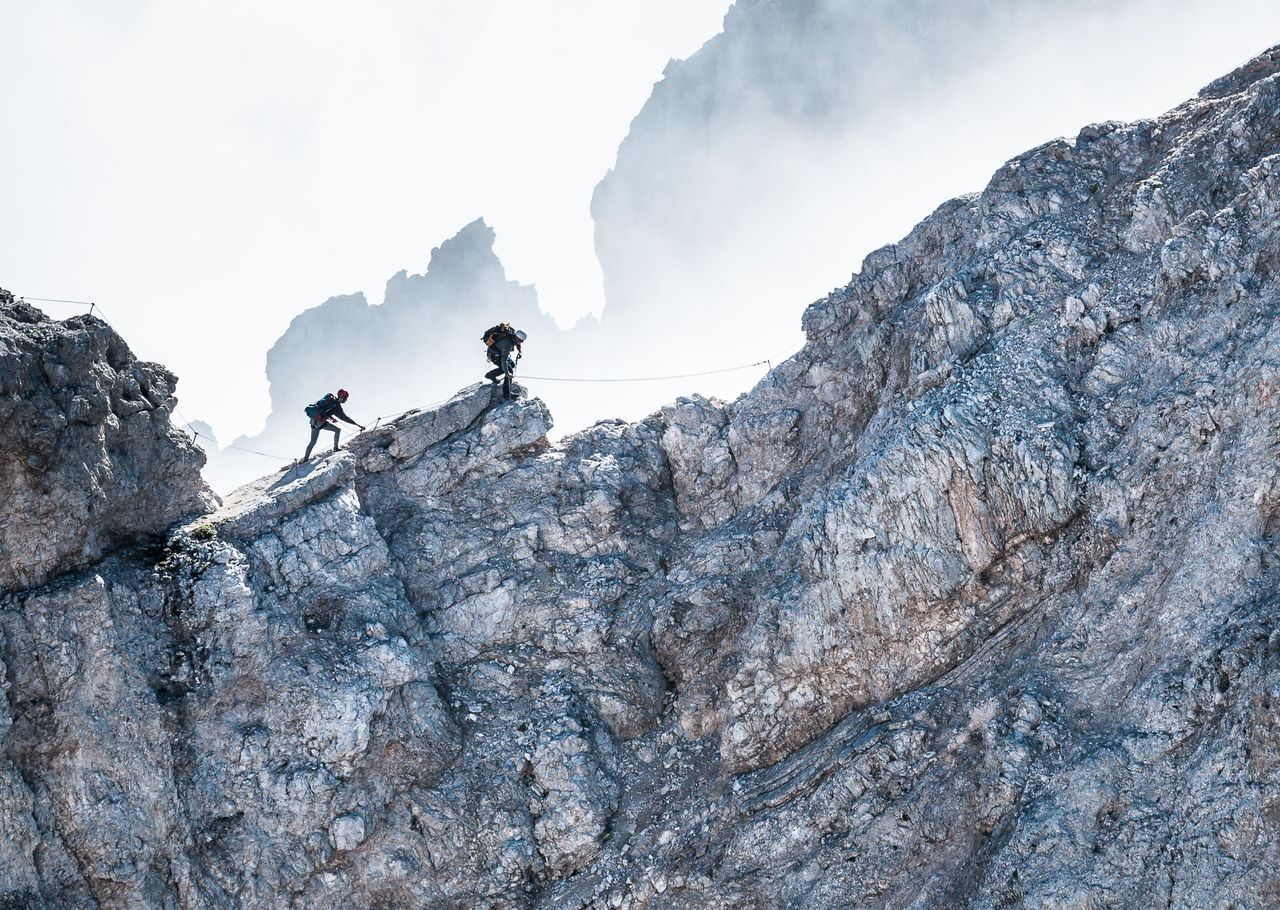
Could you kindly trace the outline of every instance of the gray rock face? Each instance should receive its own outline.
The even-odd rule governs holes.
[[[0,897],[21,907],[833,907],[1273,907],[1280,898],[1280,634],[1277,625],[1280,402],[1280,49],[1264,55],[1158,121],[1098,125],[1010,160],[982,193],[948,202],[901,242],[871,255],[851,284],[807,310],[808,346],[735,403],[687,397],[638,423],[607,422],[553,444],[540,400],[502,401],[485,385],[361,435],[343,452],[246,486],[214,513],[175,528],[162,549],[130,550],[6,599],[1,608]]]
[[[0,591],[31,587],[62,571],[92,562],[114,547],[165,530],[182,515],[210,509],[215,502],[198,475],[204,455],[169,424],[176,377],[158,365],[136,361],[123,340],[101,320],[87,316],[56,322],[5,292],[0,299],[0,535]]]

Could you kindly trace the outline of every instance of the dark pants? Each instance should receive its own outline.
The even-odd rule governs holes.
[[[515,362],[511,355],[514,348],[514,342],[504,338],[495,342],[488,350],[488,359],[498,366],[484,375],[487,380],[494,381],[505,374],[513,373],[515,369]],[[510,398],[510,378],[504,378],[504,395]]]
[[[318,424],[313,421],[311,425],[311,432],[310,441],[304,455],[304,460],[309,458],[322,430],[332,431],[334,433],[333,448],[334,452],[338,450],[340,431],[339,427],[334,424],[326,422]]]

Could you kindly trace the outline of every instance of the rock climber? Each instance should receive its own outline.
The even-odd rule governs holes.
[[[318,440],[321,429],[334,432],[333,452],[337,452],[339,448],[340,429],[336,424],[334,418],[338,418],[347,423],[358,426],[361,431],[366,429],[348,416],[343,409],[343,404],[349,399],[349,392],[345,389],[339,389],[337,393],[328,393],[321,399],[305,408],[305,412],[310,420],[311,437],[302,461],[309,460],[312,450]]]
[[[489,329],[481,336],[486,346],[488,359],[495,364],[495,368],[484,375],[487,379],[496,384],[503,377],[504,398],[511,399],[511,375],[514,371],[516,362],[522,352],[522,344],[527,338],[527,333],[514,329],[509,323],[503,322]],[[513,348],[517,353],[517,357],[513,360],[512,355]]]

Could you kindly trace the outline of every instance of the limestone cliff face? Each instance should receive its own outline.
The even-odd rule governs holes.
[[[158,365],[137,361],[123,340],[101,320],[88,316],[54,322],[32,307],[0,291],[0,591],[33,586],[64,570],[96,561],[113,548],[146,535],[162,533],[182,515],[212,508],[214,500],[198,475],[204,455],[169,425],[176,377]]]
[[[716,907],[1273,907],[1280,898],[1280,648],[1278,574],[1280,399],[1280,49],[1264,55],[1157,121],[1096,125],[1012,159],[980,194],[947,202],[901,242],[872,254],[850,284],[806,311],[807,347],[733,404],[687,397],[637,423],[609,422],[549,444],[550,415],[538,398],[500,401],[483,385],[358,437],[345,452],[246,486],[213,514],[178,525],[163,546],[122,551],[35,589],[14,583],[0,613],[5,692],[0,714],[0,897],[19,907]]]

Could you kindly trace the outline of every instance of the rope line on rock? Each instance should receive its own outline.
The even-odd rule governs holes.
[[[175,406],[174,413],[192,435],[194,443],[197,438],[203,438],[212,443],[219,451],[228,448],[278,460],[287,461],[292,461],[295,459],[251,449],[233,444],[228,444],[221,447],[216,439],[196,429],[193,424],[182,415]]]
[[[368,427],[369,430],[376,429],[383,420],[389,422],[412,412],[429,410],[444,404],[450,401],[455,397],[456,393],[455,394],[431,403],[421,405],[417,405],[401,411],[379,416],[375,418],[373,424]]]
[[[711,370],[661,376],[639,377],[601,377],[597,378],[575,377],[553,377],[525,374],[522,378],[541,381],[576,382],[645,382],[698,377],[737,371],[763,365],[772,369],[773,361],[783,354],[791,354],[803,347],[806,342],[803,340],[796,344],[792,344],[767,358],[737,366]]]
[[[598,378],[578,377],[555,377],[528,375],[519,378],[542,381],[577,382],[644,382],[696,377],[731,372],[768,364],[769,360],[761,360],[733,367],[712,370],[662,376],[644,377],[602,377]]]
[[[23,302],[30,300],[39,302],[54,303],[89,307],[88,315],[93,315],[96,308],[100,314],[101,309],[96,302],[66,299],[19,296],[16,298]],[[102,320],[106,322],[105,314],[101,316]]]
[[[792,356],[800,351],[807,343],[807,338],[803,338],[798,342],[781,349],[765,360],[772,370],[773,360],[778,360],[780,356],[784,355],[788,357]]]
[[[290,457],[272,454],[250,449],[233,444],[228,444],[225,446],[221,446],[220,449],[228,448],[278,460],[291,462],[297,460]],[[216,440],[209,439],[216,445]],[[205,434],[198,434],[202,436]],[[206,436],[204,438],[211,438]]]
[[[52,298],[44,298],[19,295],[18,299],[24,301],[29,300],[76,305],[81,305],[93,307],[97,305],[94,302],[77,300]]]

